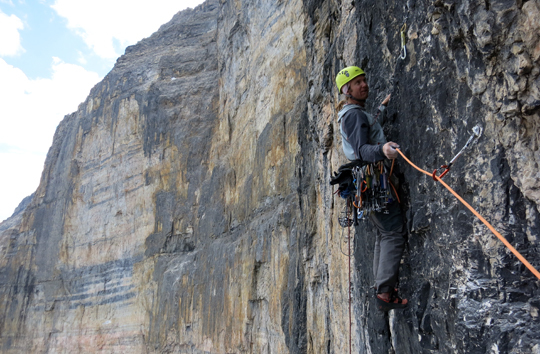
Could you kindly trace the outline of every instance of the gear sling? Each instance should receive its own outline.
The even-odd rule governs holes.
[[[392,183],[393,161],[390,169],[382,160],[374,163],[367,163],[360,160],[350,162],[339,167],[330,181],[331,185],[339,184],[337,192],[342,199],[351,199],[355,210],[352,221],[357,224],[358,219],[365,218],[372,212],[381,212],[388,214],[389,205],[393,203],[396,199],[399,203],[399,199],[396,189],[393,185],[397,182]],[[339,220],[341,226],[345,227],[349,226],[348,215],[344,220],[342,215]]]

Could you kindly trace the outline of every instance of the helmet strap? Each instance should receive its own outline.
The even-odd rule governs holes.
[[[357,101],[357,102],[361,103],[361,106],[364,106],[365,102],[365,100],[361,100],[355,97],[350,94],[346,94],[345,96],[350,99]]]

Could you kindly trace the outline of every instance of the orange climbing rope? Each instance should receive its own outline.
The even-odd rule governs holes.
[[[412,166],[419,171],[435,179],[439,182],[446,188],[460,201],[481,221],[490,229],[492,233],[500,239],[504,244],[539,280],[540,278],[540,273],[507,241],[500,233],[496,231],[494,227],[488,222],[473,208],[464,200],[450,187],[440,178],[434,174],[428,172],[418,167],[413,163],[398,149],[395,150]]]

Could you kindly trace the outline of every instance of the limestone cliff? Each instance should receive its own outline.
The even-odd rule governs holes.
[[[336,221],[344,206],[328,183],[331,172],[344,162],[336,116],[339,99],[333,80],[340,67],[357,64],[366,69],[371,90],[370,109],[392,92],[386,133],[416,163],[429,170],[445,163],[466,143],[473,125],[482,124],[483,135],[457,162],[445,180],[485,216],[539,270],[538,245],[539,219],[538,126],[540,110],[540,1],[454,1],[450,0],[366,1],[305,0],[275,1],[209,0],[195,9],[181,12],[155,34],[128,49],[105,79],[94,87],[86,101],[60,123],[48,155],[39,188],[19,221],[0,225],[0,343],[3,353],[347,353],[349,344],[348,289],[348,258],[342,254],[345,232]],[[412,301],[408,310],[384,315],[373,307],[371,264],[372,226],[364,222],[356,228],[354,236],[352,346],[355,353],[540,353],[540,282],[478,221],[449,193],[399,160],[403,202],[409,230],[408,244],[401,272],[401,292]],[[407,57],[400,60],[400,28],[407,23]]]

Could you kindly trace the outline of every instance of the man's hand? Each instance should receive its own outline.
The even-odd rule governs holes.
[[[397,143],[391,142],[387,142],[383,147],[383,152],[385,156],[389,159],[394,159],[398,157],[398,153],[395,149],[395,148],[399,148],[399,146]]]
[[[389,94],[383,101],[381,104],[382,105],[387,106],[391,96],[391,94]]]

